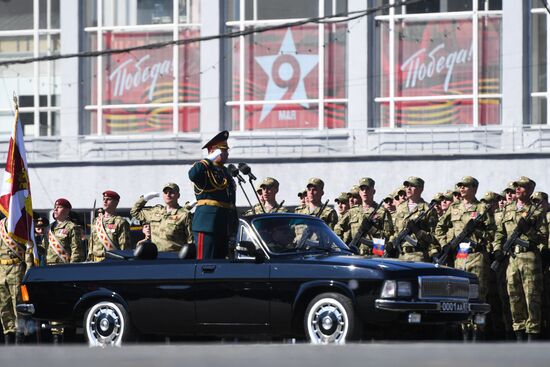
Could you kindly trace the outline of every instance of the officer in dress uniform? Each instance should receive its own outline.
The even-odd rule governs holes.
[[[103,204],[104,214],[99,214],[92,225],[88,253],[88,260],[96,262],[105,260],[105,251],[131,249],[129,223],[123,217],[115,215],[120,198],[119,194],[112,190],[108,190],[103,193]]]
[[[159,192],[152,192],[142,195],[135,203],[130,212],[133,217],[139,220],[150,224],[151,234],[151,240],[161,252],[176,252],[181,250],[183,246],[193,242],[191,227],[192,215],[188,209],[179,205],[178,201],[180,197],[180,187],[176,184],[171,182],[164,185],[162,191],[163,200],[165,205],[156,205],[152,207],[145,207],[146,203],[153,198],[161,196]]]
[[[194,164],[188,172],[189,179],[193,182],[197,203],[192,225],[194,238],[197,249],[197,259],[225,258],[228,253],[228,247],[230,238],[234,237],[238,226],[238,218],[235,204],[236,198],[236,185],[230,173],[224,165],[227,161],[229,148],[227,142],[229,131],[222,131],[204,145],[202,149],[208,149],[208,156]]]

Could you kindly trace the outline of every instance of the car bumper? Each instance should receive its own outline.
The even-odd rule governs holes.
[[[455,314],[459,313],[468,314],[485,314],[489,312],[491,308],[489,304],[477,302],[469,303],[471,302],[463,302],[467,307],[459,311],[445,311],[445,304],[451,302],[443,301],[413,301],[397,300],[377,299],[375,302],[375,307],[380,310],[399,312],[421,312],[449,314]]]

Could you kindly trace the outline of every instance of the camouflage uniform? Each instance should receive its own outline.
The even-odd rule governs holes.
[[[245,216],[257,214],[263,214],[264,212],[261,207],[259,203],[253,206],[253,208],[249,209],[243,213],[243,216]],[[269,213],[280,212],[278,213],[285,212],[289,212],[287,211],[289,210],[284,207],[282,207],[278,208],[278,203],[273,207],[266,207],[264,202],[264,205],[265,213]]]
[[[399,254],[399,258],[404,260],[421,261],[426,261],[440,251],[440,247],[433,234],[437,223],[437,215],[433,209],[418,224],[419,229],[418,233],[411,233],[411,238],[418,241],[418,248],[416,252],[414,247],[406,241],[402,243],[403,254]],[[422,200],[409,212],[409,199],[402,203],[396,208],[394,229],[395,233],[390,240],[393,242],[399,233],[406,228],[409,221],[416,219],[420,214],[428,210],[429,204]]]
[[[91,234],[88,252],[88,260],[93,261],[104,261],[106,248],[113,247],[113,250],[123,250],[131,248],[129,223],[122,217],[114,215],[108,217],[104,215],[101,215],[96,218],[91,228]],[[100,238],[97,226],[103,226],[103,227],[107,235],[111,241],[104,243]]]
[[[7,245],[3,238],[0,237],[0,317],[2,324],[4,334],[15,333],[17,328],[17,316],[16,305],[22,302],[20,287],[21,282],[26,270],[25,258],[26,246],[12,241],[12,247],[17,246],[17,251],[18,255]],[[5,229],[7,235],[6,220],[5,218],[0,221],[0,225]]]
[[[343,241],[349,244],[359,230],[364,218],[370,217],[375,210],[375,207],[370,207],[365,210],[363,206],[356,206],[343,215],[335,226],[334,231]],[[390,212],[381,206],[376,209],[376,214],[373,215],[374,224],[367,234],[366,238],[370,240],[374,238],[381,238],[387,241],[393,234],[393,225]],[[373,248],[361,243],[359,247],[360,253],[362,255],[372,255]]]
[[[320,215],[319,214],[321,207],[316,207],[311,212],[309,206],[305,205],[296,208],[294,212],[300,214],[306,214],[314,216],[318,216],[321,219],[333,230],[338,220],[337,214],[335,210],[329,207],[325,207]]]
[[[67,220],[63,222],[54,222],[51,227],[49,233],[55,237],[67,255],[69,263],[81,262],[85,260],[85,256],[81,244],[81,238],[82,228],[71,221]],[[66,262],[58,256],[54,250],[54,245],[50,239],[47,250],[46,261],[48,265],[64,263]]]
[[[189,211],[182,207],[179,207],[168,212],[165,207],[161,205],[157,205],[153,207],[145,207],[146,202],[144,198],[140,197],[131,209],[130,214],[136,219],[150,223],[151,229],[151,240],[157,247],[159,251],[179,251],[182,245],[189,243],[193,243],[193,234],[191,229],[192,215]]]
[[[479,279],[479,291],[481,300],[485,301],[488,292],[489,272],[489,263],[487,249],[487,245],[490,244],[495,228],[493,217],[487,212],[487,206],[476,199],[469,207],[463,202],[453,202],[440,219],[435,230],[435,236],[441,245],[446,245],[451,240],[462,232],[468,222],[480,215],[484,215],[483,220],[473,232],[467,240],[469,245],[468,249],[463,243],[457,250],[454,267],[463,270],[476,274]]]
[[[529,242],[530,246],[527,250],[515,245],[515,258],[509,257],[509,264],[506,271],[508,293],[510,298],[510,306],[512,315],[514,332],[525,331],[530,334],[539,334],[541,330],[541,306],[542,278],[541,257],[538,247],[542,245],[547,246],[548,236],[548,227],[544,210],[537,209],[533,214],[528,222],[529,230],[519,238]],[[532,203],[527,203],[519,209],[516,200],[505,207],[501,224],[497,228],[493,245],[494,251],[500,251],[504,242],[514,231],[520,218],[525,217],[536,208]]]

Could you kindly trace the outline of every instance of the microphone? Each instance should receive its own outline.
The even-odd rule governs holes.
[[[231,175],[232,176],[236,178],[241,182],[246,182],[242,176],[240,176],[239,171],[235,165],[233,164],[229,164],[227,167],[228,170]]]
[[[257,179],[255,175],[251,172],[251,168],[245,163],[239,163],[238,166],[239,170],[244,174],[249,176],[251,180],[255,180]]]

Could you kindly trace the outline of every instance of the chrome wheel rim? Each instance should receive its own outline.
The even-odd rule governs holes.
[[[310,310],[308,315],[307,322],[308,332],[311,343],[316,344],[341,344],[345,343],[349,327],[348,316],[344,306],[337,300],[330,298],[325,298],[316,302]]]
[[[86,332],[90,346],[98,346],[102,347],[109,346],[121,346],[122,336],[124,332],[125,322],[122,310],[116,305],[110,302],[102,302],[93,306],[91,310],[89,311],[86,322]]]

